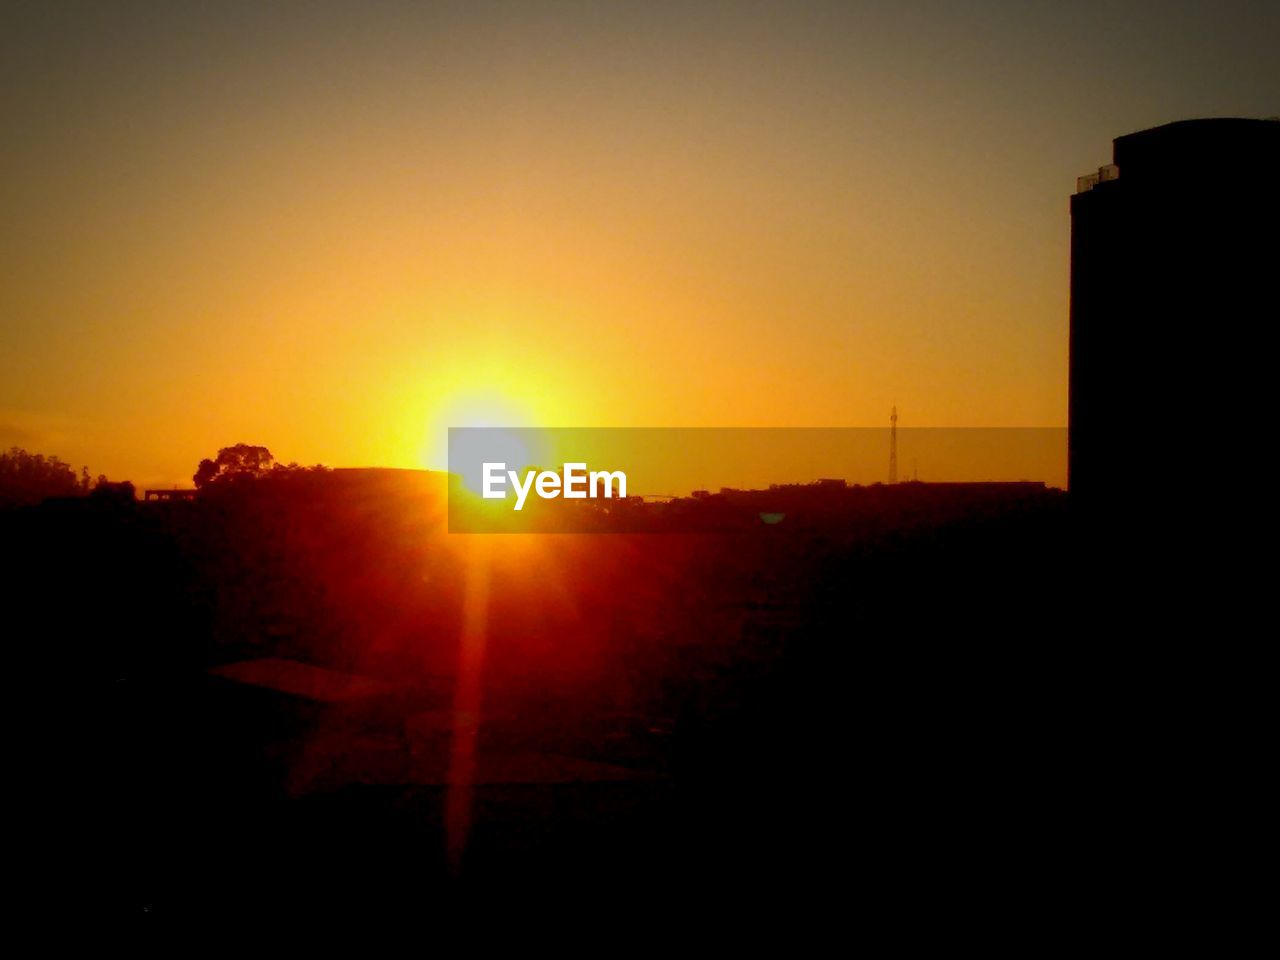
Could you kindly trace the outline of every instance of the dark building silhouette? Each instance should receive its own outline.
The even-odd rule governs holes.
[[[1272,325],[1277,314],[1275,270],[1278,262],[1280,121],[1225,118],[1181,121],[1116,138],[1112,163],[1079,180],[1072,200],[1069,438],[1069,484],[1074,501],[1115,506],[1128,478],[1138,475],[1186,488],[1224,470],[1217,425],[1241,394],[1240,372],[1261,330]]]

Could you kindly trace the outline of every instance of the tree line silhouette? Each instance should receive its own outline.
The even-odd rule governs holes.
[[[238,443],[232,446],[221,448],[214,459],[202,459],[192,479],[197,490],[204,490],[217,485],[226,485],[262,479],[267,477],[292,476],[309,473],[326,473],[329,468],[319,464],[307,467],[292,462],[288,464],[279,464],[266,446]]]
[[[126,482],[114,483],[101,474],[93,481],[87,466],[82,466],[78,476],[72,466],[58,457],[32,453],[15,446],[0,454],[0,509],[38,504],[47,498],[80,496],[96,493],[103,495],[133,494],[133,484]]]
[[[36,453],[14,446],[0,454],[0,509],[34,506],[48,499],[94,496],[118,501],[136,499],[136,490],[132,481],[111,481],[104,473],[93,478],[87,466],[82,466],[78,474],[72,466],[57,456]],[[323,465],[302,466],[295,462],[279,464],[266,446],[238,443],[220,449],[215,457],[201,460],[193,479],[196,489],[203,491],[222,490],[269,478],[286,478],[328,473],[330,469]]]

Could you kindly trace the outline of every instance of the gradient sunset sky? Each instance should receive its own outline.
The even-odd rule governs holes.
[[[490,423],[556,426],[879,426],[897,402],[904,426],[1061,426],[1066,424],[1068,201],[1076,177],[1109,160],[1112,137],[1189,116],[1280,114],[1280,5],[1273,3],[484,3],[45,3],[3,5],[0,101],[0,440],[142,485],[188,484],[199,459],[237,441],[268,445],[280,460],[336,465],[441,466],[444,427]]]

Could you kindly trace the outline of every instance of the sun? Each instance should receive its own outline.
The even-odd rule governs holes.
[[[498,427],[483,424],[464,424],[463,427],[481,427],[476,433],[466,430],[459,433],[455,427],[451,433],[448,470],[458,476],[464,488],[476,495],[483,495],[483,463],[488,462],[504,464],[503,473],[509,469],[523,473],[526,469],[547,462],[548,447],[545,430],[504,426]],[[514,495],[508,487],[508,496]]]
[[[420,459],[427,469],[449,470],[449,429],[463,427],[500,428],[505,431],[498,439],[505,461],[515,469],[535,465],[548,454],[537,440],[538,429],[564,425],[565,407],[559,400],[555,379],[545,383],[532,368],[523,370],[505,364],[455,373],[451,383],[437,385],[437,399],[431,404]],[[479,478],[465,477],[464,484],[474,490],[479,491]]]

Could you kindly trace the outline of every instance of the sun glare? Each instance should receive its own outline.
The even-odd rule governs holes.
[[[536,389],[528,389],[506,377],[496,378],[485,377],[458,383],[443,390],[430,415],[422,455],[423,465],[430,469],[448,469],[448,429],[459,427],[522,428],[548,426],[548,405]]]

